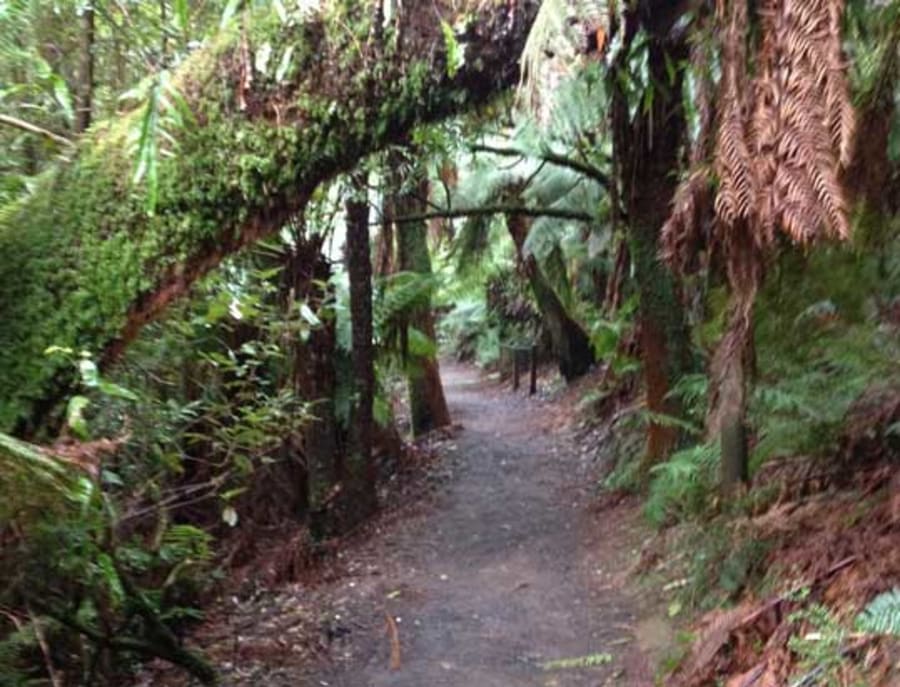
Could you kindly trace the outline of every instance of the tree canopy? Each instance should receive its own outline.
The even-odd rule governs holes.
[[[403,137],[415,124],[430,121],[485,101],[518,80],[516,56],[522,51],[537,3],[474,3],[462,8],[453,3],[410,7],[384,29],[380,11],[353,3],[328,5],[335,17],[282,15],[269,8],[244,13],[208,45],[198,50],[166,82],[153,85],[155,108],[126,112],[95,124],[67,159],[41,176],[38,190],[4,210],[0,222],[0,245],[10,260],[0,267],[0,301],[5,325],[0,336],[0,429],[29,428],[40,422],[67,386],[69,373],[43,353],[51,345],[85,349],[107,361],[115,358],[140,329],[227,255],[275,231],[302,210],[321,182],[350,169],[363,156]],[[158,138],[146,161],[145,183],[134,183],[134,132]]]

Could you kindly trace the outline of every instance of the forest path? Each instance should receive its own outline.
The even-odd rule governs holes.
[[[453,419],[464,426],[447,450],[451,474],[426,512],[390,526],[366,542],[367,558],[378,564],[345,583],[341,608],[349,617],[337,618],[356,627],[331,643],[332,662],[313,677],[309,685],[336,687],[554,687],[652,684],[651,674],[635,640],[636,602],[623,590],[624,570],[635,537],[621,517],[589,511],[590,464],[567,433],[554,431],[548,404],[510,393],[482,380],[473,368],[445,363],[442,374]],[[386,614],[396,619],[395,649],[400,648],[400,667],[392,670],[390,634]]]

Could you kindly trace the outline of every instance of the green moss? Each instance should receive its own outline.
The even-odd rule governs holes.
[[[190,105],[197,123],[172,132],[176,141],[159,160],[157,198],[153,214],[147,212],[147,188],[131,182],[135,165],[132,134],[142,115],[139,111],[97,126],[79,146],[77,156],[44,178],[39,189],[15,206],[0,209],[0,431],[27,429],[36,416],[46,421],[47,403],[67,393],[72,383],[71,372],[43,354],[50,344],[89,350],[99,357],[122,333],[131,313],[165,285],[182,291],[201,265],[207,266],[239,246],[246,228],[276,230],[273,220],[298,207],[319,183],[351,167],[354,161],[394,139],[419,121],[450,113],[469,98],[454,92],[440,67],[442,39],[435,21],[433,55],[427,60],[402,55],[403,46],[381,64],[363,63],[361,49],[370,33],[370,19],[336,3],[332,14],[301,25],[283,24],[270,10],[250,16],[190,58],[171,81]],[[263,46],[272,53],[264,73],[255,73],[249,86],[239,77]],[[291,49],[291,67],[276,79],[277,65]]]

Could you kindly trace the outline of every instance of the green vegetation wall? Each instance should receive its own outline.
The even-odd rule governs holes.
[[[302,208],[321,182],[352,167],[361,157],[399,138],[418,122],[433,120],[483,101],[518,79],[518,62],[538,2],[501,3],[472,0],[453,12],[448,1],[403,4],[404,11],[387,24],[358,10],[376,4],[341,0],[319,15],[302,19],[250,13],[234,20],[216,41],[196,53],[172,77],[169,86],[150,89],[160,107],[144,108],[97,125],[84,136],[70,158],[45,175],[35,193],[0,213],[0,431],[32,432],[43,424],[71,384],[72,375],[64,364],[44,355],[51,344],[89,350],[104,362],[111,362],[142,327],[226,255],[274,231]],[[146,156],[144,181],[134,183],[137,147]],[[156,131],[156,146],[146,146],[146,136]]]

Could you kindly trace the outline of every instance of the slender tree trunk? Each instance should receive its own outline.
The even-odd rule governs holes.
[[[304,470],[298,475],[297,486],[305,503],[312,533],[315,538],[322,538],[336,529],[330,508],[339,479],[338,434],[334,405],[336,382],[335,355],[336,335],[334,318],[323,317],[319,326],[313,330],[307,342],[296,340],[293,347],[293,384],[295,392],[302,399],[312,403],[311,411],[314,418],[303,430],[302,443]],[[329,298],[329,287],[325,286],[331,277],[331,267],[321,252],[322,242],[320,237],[302,237],[290,257],[285,274],[287,290],[286,306],[295,308],[299,302],[305,302],[317,312]]]
[[[560,372],[567,382],[585,374],[595,362],[594,352],[589,338],[580,325],[569,316],[564,306],[543,274],[534,256],[525,256],[523,250],[530,223],[529,219],[521,215],[507,215],[506,220],[508,229],[516,247],[519,258],[529,282],[545,326],[550,333],[553,351],[558,361]]]
[[[382,219],[376,243],[374,263],[374,274],[379,277],[384,277],[394,272],[395,264],[395,228],[394,219],[395,213],[394,198],[386,195],[382,209]]]
[[[748,392],[754,368],[753,321],[753,310],[759,288],[763,282],[764,260],[752,238],[753,233],[744,229],[736,230],[734,234],[733,256],[740,256],[740,263],[733,257],[728,262],[730,292],[727,328],[717,347],[710,366],[710,400],[707,418],[707,436],[719,438],[721,450],[720,481],[724,494],[731,492],[735,486],[747,481],[749,474],[749,452],[746,422]]]
[[[346,241],[347,267],[349,276],[352,341],[352,354],[356,396],[351,418],[349,444],[345,466],[342,516],[346,527],[350,527],[362,521],[376,509],[376,471],[372,450],[373,424],[373,407],[375,387],[372,306],[372,269],[370,253],[369,208],[366,198],[366,178],[359,173],[355,178],[354,196],[346,202],[347,236]]]
[[[414,361],[407,380],[411,415],[412,430],[414,435],[421,435],[435,428],[446,426],[452,422],[442,387],[438,359],[433,355],[419,357]],[[399,224],[396,228],[399,266],[401,270],[426,275],[432,275],[432,269],[427,240],[428,225],[424,220]],[[408,216],[424,212],[428,189],[427,180],[422,179],[413,193],[399,193],[395,203],[397,213],[402,216]],[[436,341],[434,319],[430,302],[411,313],[408,324],[422,332],[432,341]]]
[[[75,122],[75,133],[82,133],[91,126],[93,111],[94,69],[95,16],[93,7],[89,2],[83,10],[82,21],[80,56],[77,90],[77,106]]]
[[[169,51],[168,40],[168,16],[166,0],[159,0],[160,16],[160,52],[159,65],[164,69],[168,67],[169,62],[168,55]]]
[[[755,286],[748,290],[734,290],[731,296],[727,330],[717,348],[710,367],[711,389],[710,410],[707,420],[707,432],[709,436],[718,436],[721,448],[720,481],[723,490],[726,494],[749,478],[749,452],[746,422],[747,396],[753,364],[753,342],[752,311],[756,291]]]
[[[647,408],[651,414],[672,415],[679,413],[677,406],[668,396],[673,383],[689,366],[689,339],[683,311],[671,273],[659,258],[659,234],[668,215],[676,187],[674,171],[678,168],[679,156],[686,129],[682,103],[683,65],[688,53],[684,44],[664,46],[661,38],[652,36],[649,45],[649,74],[654,94],[651,108],[640,107],[634,119],[630,120],[627,96],[616,74],[611,75],[613,94],[612,114],[616,161],[628,223],[627,232],[629,249],[638,285],[639,305],[640,343]],[[679,437],[675,428],[651,419],[642,470],[645,474],[652,465],[664,459],[676,445]],[[631,15],[625,28],[626,38],[636,32],[638,17]],[[669,65],[675,65],[672,79],[669,73]]]

